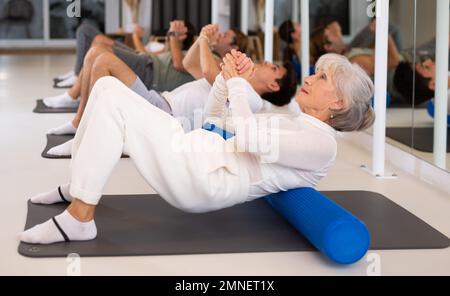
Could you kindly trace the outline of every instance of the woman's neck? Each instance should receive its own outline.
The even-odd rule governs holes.
[[[304,113],[317,119],[323,122],[328,123],[329,120],[331,115],[328,109],[320,110],[319,110],[312,108],[301,106],[299,103],[300,110]]]

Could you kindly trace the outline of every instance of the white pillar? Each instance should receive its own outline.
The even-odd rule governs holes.
[[[249,0],[241,0],[241,30],[244,34],[248,35],[249,14]]]
[[[385,151],[386,129],[386,106],[387,84],[388,43],[389,10],[389,0],[376,0],[376,36],[375,59],[375,100],[374,107],[376,115],[373,136],[373,174],[382,177],[385,175]]]
[[[265,48],[264,52],[265,56],[265,61],[272,62],[273,62],[273,40],[274,18],[274,0],[266,0],[265,7],[265,44],[264,48]]]
[[[218,24],[219,22],[219,1],[221,0],[212,0],[211,5],[211,23],[214,24]]]
[[[301,0],[301,25],[302,29],[301,38],[301,52],[302,74],[302,85],[306,78],[310,75],[309,71],[310,63],[310,49],[309,30],[310,32],[309,25],[309,0]]]
[[[291,17],[292,21],[297,22],[299,21],[299,0],[292,0],[292,15]]]
[[[436,75],[435,98],[435,110],[434,133],[434,159],[435,165],[443,169],[446,169],[447,144],[447,119],[448,97],[448,74],[449,28],[449,0],[437,0],[436,34]]]

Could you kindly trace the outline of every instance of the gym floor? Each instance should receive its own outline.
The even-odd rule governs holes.
[[[52,88],[52,78],[71,69],[74,59],[72,55],[0,55],[0,181],[1,195],[0,202],[2,230],[0,234],[0,275],[65,275],[69,263],[64,259],[31,259],[23,257],[17,253],[18,240],[17,235],[24,228],[27,199],[34,194],[50,190],[69,180],[69,160],[50,160],[41,158],[40,154],[45,145],[47,130],[70,120],[71,114],[36,114],[32,113],[37,98],[62,92]],[[368,275],[374,252],[380,257],[381,275],[450,275],[450,248],[442,250],[370,251],[367,257],[355,265],[344,267],[332,264],[315,252],[265,253],[214,255],[134,257],[94,258],[81,258],[81,275],[257,275]],[[400,176],[395,180],[377,180],[360,168],[360,164],[371,164],[370,152],[351,144],[347,139],[340,138],[337,161],[327,177],[320,183],[318,190],[368,190],[383,194],[428,223],[450,238],[450,196],[413,176],[393,167],[387,168]],[[138,174],[130,160],[122,159],[106,187],[106,194],[141,194],[153,192]]]

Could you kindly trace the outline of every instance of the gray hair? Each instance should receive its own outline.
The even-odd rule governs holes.
[[[344,108],[335,113],[329,123],[334,128],[339,131],[350,131],[363,130],[369,128],[375,122],[375,113],[371,105],[371,99],[374,94],[374,85],[371,79],[363,69],[358,64],[353,64],[344,56],[336,54],[324,54],[318,61],[316,65],[317,70],[321,69],[331,72],[337,92],[337,96],[344,101]]]

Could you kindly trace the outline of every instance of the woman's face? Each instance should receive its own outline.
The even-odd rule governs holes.
[[[317,73],[306,78],[303,87],[299,89],[295,99],[303,110],[313,110],[316,112],[323,112],[329,110],[337,111],[343,108],[343,100],[338,99],[337,93],[332,74],[328,71],[322,69],[318,69]]]
[[[299,42],[301,39],[301,24],[298,22],[293,22],[294,32],[292,33],[291,34],[292,39]]]

